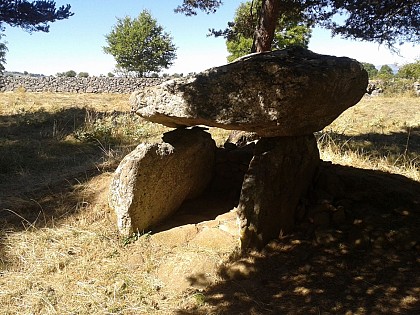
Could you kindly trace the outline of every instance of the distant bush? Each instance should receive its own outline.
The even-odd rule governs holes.
[[[369,79],[372,79],[376,77],[378,73],[378,71],[374,65],[370,63],[365,63],[363,62],[362,64],[364,69],[368,72],[368,75]]]
[[[73,70],[70,70],[66,72],[57,73],[56,76],[59,77],[76,77],[77,73]]]
[[[380,79],[385,80],[389,80],[394,77],[394,74],[392,68],[388,65],[383,65],[378,72],[377,77]]]
[[[78,77],[85,78],[89,77],[89,73],[87,72],[80,72],[78,75]]]
[[[76,77],[76,75],[77,75],[75,71],[71,70],[70,70],[66,72],[65,75],[67,77]]]
[[[420,59],[418,60],[417,60],[413,63],[409,63],[402,66],[400,68],[397,74],[397,77],[405,79],[418,80],[420,80]]]
[[[414,87],[415,80],[406,79],[398,78],[394,78],[387,80],[373,80],[369,82],[374,85],[376,90],[380,91],[386,96],[390,96],[399,95],[403,94],[407,96],[415,96],[416,94]]]

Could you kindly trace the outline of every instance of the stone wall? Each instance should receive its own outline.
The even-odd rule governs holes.
[[[26,77],[0,77],[0,92],[10,91],[14,91],[20,88],[24,88],[28,92],[60,92],[83,93],[130,93],[148,86],[156,85],[167,79],[160,78],[136,78],[104,77],[73,78],[65,77],[55,77],[51,76],[47,77]]]

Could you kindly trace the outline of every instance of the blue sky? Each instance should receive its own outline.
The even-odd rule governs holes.
[[[172,35],[175,44],[178,48],[177,53],[178,57],[171,68],[164,71],[170,73],[182,73],[197,72],[226,63],[227,53],[223,38],[206,37],[209,28],[221,29],[225,27],[228,21],[232,20],[235,10],[243,0],[227,0],[217,13],[209,15],[201,14],[195,17],[187,17],[181,14],[176,14],[172,11],[182,0],[156,1],[132,0],[69,0],[67,1],[56,1],[57,5],[70,4],[75,15],[67,20],[55,22],[51,26],[49,33],[34,33],[30,34],[18,28],[6,27],[6,39],[8,48],[6,70],[54,75],[58,72],[73,70],[77,72],[87,71],[92,75],[106,74],[113,71],[115,67],[115,62],[112,56],[104,53],[102,47],[106,45],[105,35],[111,31],[117,19],[126,16],[137,17],[142,10],[147,9],[163,28]],[[377,65],[413,62],[415,58],[420,58],[420,46],[405,45],[401,47],[401,56],[394,55],[385,48],[376,44],[359,42],[335,38],[331,39],[329,31],[319,29],[315,29],[308,48],[315,52],[340,56],[348,56],[363,62],[369,62]]]

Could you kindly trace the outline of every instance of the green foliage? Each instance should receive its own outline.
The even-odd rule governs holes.
[[[258,23],[258,15],[255,11],[257,7],[261,5],[261,0],[256,0],[254,4],[250,1],[240,4],[235,14],[234,21],[229,27],[225,34],[227,39],[226,43],[227,49],[230,54],[228,57],[228,61],[230,62],[238,58],[251,52],[255,28]],[[299,14],[295,14],[287,16],[281,14],[278,21],[272,45],[272,49],[281,49],[289,46],[296,45],[307,47],[311,34],[311,29],[303,20],[303,16]]]
[[[84,125],[74,131],[73,135],[75,139],[85,143],[99,143],[106,147],[111,145],[127,143],[133,140],[139,140],[149,136],[149,132],[144,128],[144,124],[139,123],[140,117],[126,113],[107,113],[105,114],[94,111],[87,111]]]
[[[7,50],[8,50],[5,42],[0,42],[0,74],[2,74],[5,69],[4,64],[6,63],[6,59],[5,58]],[[0,23],[0,41],[3,36],[4,36],[3,31]]]
[[[115,75],[111,72],[110,72],[106,75],[109,77],[115,77]]]
[[[370,80],[374,78],[378,75],[378,71],[374,65],[370,63],[365,63],[363,62],[362,64],[364,68],[367,72]]]
[[[245,37],[239,34],[235,40],[227,40],[226,43],[227,51],[231,54],[227,56],[228,63],[229,62],[231,62],[240,57],[248,54],[251,52],[251,48],[253,44],[253,38]]]
[[[413,63],[409,63],[404,65],[400,67],[398,72],[397,75],[399,78],[416,80],[420,80],[420,59],[418,60],[417,60]]]
[[[378,73],[378,77],[381,79],[388,80],[394,76],[394,74],[392,68],[388,65],[382,65]]]
[[[139,240],[139,239],[143,237],[147,238],[150,237],[151,233],[151,231],[146,232],[142,231],[144,232],[134,232],[129,236],[125,237],[122,242],[123,246],[126,246],[135,242]]]
[[[197,306],[201,306],[205,305],[206,300],[206,296],[202,293],[195,293],[193,296],[197,305]]]
[[[309,25],[317,25],[331,30],[333,36],[338,35],[345,38],[356,39],[384,44],[390,47],[406,42],[418,43],[420,39],[419,25],[420,25],[420,0],[407,0],[403,1],[387,0],[379,1],[369,0],[365,1],[355,0],[351,1],[333,0],[277,0],[280,2],[279,9],[282,15],[288,17],[298,14],[302,15],[305,21],[308,21]],[[175,12],[179,12],[189,15],[196,14],[196,10],[202,10],[208,13],[212,13],[216,11],[221,4],[221,1],[213,0],[183,0],[182,5],[176,8]],[[231,23],[229,23],[229,29],[218,31],[212,30],[212,33],[217,36],[228,36]],[[261,0],[267,3],[269,0]],[[256,6],[261,8],[261,5]]]
[[[182,13],[188,16],[196,15],[197,13],[197,9],[201,10],[207,13],[207,14],[216,12],[216,11],[222,3],[222,1],[218,0],[183,0],[183,3],[174,10],[177,13]]]
[[[382,80],[378,85],[383,91],[384,95],[387,96],[405,95],[406,96],[415,96],[413,86],[414,81],[412,80],[407,79],[395,78],[393,77],[392,79]]]
[[[74,70],[70,70],[66,72],[65,75],[67,77],[76,77],[77,74],[76,73]]]
[[[78,75],[78,77],[84,78],[88,78],[89,77],[89,73],[87,72],[80,72]]]
[[[19,27],[29,32],[38,31],[49,32],[49,23],[68,18],[74,14],[70,11],[71,6],[67,4],[56,8],[56,4],[55,1],[49,0],[40,0],[31,2],[24,0],[9,0],[5,1],[0,1],[0,40],[3,35],[4,28],[1,23],[5,23],[13,27]],[[5,56],[7,50],[6,43],[0,41],[0,75],[5,70],[4,65],[6,62]]]
[[[20,27],[30,32],[35,31],[49,32],[49,27],[48,23],[69,18],[75,13],[70,12],[71,6],[67,4],[56,8],[56,4],[55,1],[47,0],[29,1],[25,0],[9,0],[5,1],[0,1],[0,24],[3,22],[13,27]]]
[[[77,74],[74,70],[70,70],[66,72],[57,73],[56,76],[59,77],[76,77],[77,75]]]
[[[106,37],[108,46],[104,47],[104,51],[114,56],[117,63],[117,68],[128,74],[134,74],[141,77],[148,73],[161,71],[161,69],[170,67],[176,57],[176,48],[172,42],[172,38],[163,29],[151,15],[148,11],[144,10],[140,14],[135,20],[128,17],[118,20],[114,28]]]

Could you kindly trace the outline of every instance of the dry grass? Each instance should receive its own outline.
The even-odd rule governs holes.
[[[420,182],[420,99],[415,97],[364,97],[360,103],[344,112],[339,118],[317,135],[322,159],[343,165],[349,165],[361,168],[379,170],[402,175]]]
[[[112,169],[124,153],[143,139],[153,139],[166,129],[145,123],[128,115],[128,95],[60,94],[41,94],[20,92],[0,94],[0,175],[2,192],[0,196],[0,302],[2,314],[192,314],[196,311],[182,313],[176,311],[192,306],[199,308],[206,304],[206,294],[197,291],[180,293],[164,291],[156,272],[161,262],[174,254],[172,249],[156,244],[146,235],[130,239],[121,239],[117,233],[114,216],[107,206],[107,187]],[[346,112],[335,122],[318,135],[323,158],[334,162],[362,168],[377,169],[398,173],[419,181],[420,123],[420,98],[363,98],[361,103]],[[296,285],[290,291],[284,291],[285,297],[299,296],[303,303],[314,293],[303,285],[302,277],[310,274],[313,269],[300,269],[290,276]],[[405,292],[405,297],[396,303],[402,305],[401,313],[419,303],[420,288]],[[283,254],[286,262],[291,257],[290,264],[305,254],[305,249],[296,256],[291,256],[296,244],[292,241],[289,252]],[[237,287],[231,299],[250,298],[244,288]],[[218,144],[222,143],[226,133],[212,128]],[[357,286],[364,286],[369,279],[360,274]],[[345,313],[345,307],[337,301],[335,313]],[[330,281],[327,270],[321,279],[320,284]],[[205,308],[200,314],[215,312],[213,308]],[[264,301],[252,300],[264,310]],[[362,307],[351,314],[368,312]],[[370,290],[381,290],[373,284],[368,286]],[[384,307],[382,313],[390,313],[393,309]],[[320,257],[319,268],[325,264]],[[32,186],[44,187],[31,191]],[[24,156],[29,149],[31,156]],[[329,266],[339,268],[328,261]],[[225,253],[218,258],[226,259]],[[267,289],[273,284],[268,282]]]
[[[111,173],[103,173],[79,188],[78,196],[83,202],[77,212],[68,217],[46,227],[28,227],[22,230],[2,231],[2,258],[0,268],[0,305],[2,305],[2,314],[168,314],[191,302],[195,303],[197,292],[182,293],[164,291],[162,282],[157,275],[157,271],[162,261],[179,257],[185,257],[182,252],[174,253],[172,248],[151,241],[148,235],[122,239],[117,233],[114,215],[107,206],[107,189]],[[202,255],[209,255],[207,251]],[[217,252],[210,255],[217,256]]]
[[[59,183],[70,179],[77,175],[80,181],[80,173],[100,172],[115,167],[116,163],[136,145],[143,140],[152,141],[166,129],[143,121],[129,112],[128,96],[107,94],[100,95],[90,94],[75,94],[32,93],[19,92],[1,94],[0,119],[0,128],[2,136],[0,140],[0,204],[5,201],[2,195],[15,195],[9,192],[20,190],[23,195],[27,189],[34,191],[35,187],[55,186]]]

